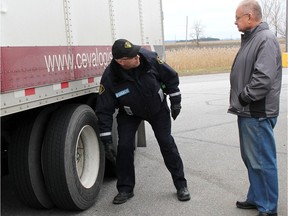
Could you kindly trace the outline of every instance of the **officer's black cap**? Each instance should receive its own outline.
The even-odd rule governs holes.
[[[114,59],[119,59],[125,57],[135,57],[138,53],[141,47],[136,45],[134,45],[129,41],[125,39],[119,39],[115,41],[112,47],[112,54]]]

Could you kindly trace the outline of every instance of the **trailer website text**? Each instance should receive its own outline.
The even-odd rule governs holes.
[[[60,71],[78,69],[83,69],[101,67],[107,67],[113,57],[111,51],[107,49],[107,51],[103,52],[99,52],[97,48],[96,47],[95,52],[72,53],[59,54],[45,55],[44,56],[46,67],[48,72]]]

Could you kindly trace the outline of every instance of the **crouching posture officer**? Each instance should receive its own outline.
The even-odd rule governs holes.
[[[184,175],[182,159],[179,154],[177,147],[171,134],[171,126],[170,111],[166,99],[166,95],[170,96],[172,118],[175,120],[180,112],[181,106],[181,94],[178,87],[179,83],[178,75],[175,71],[159,58],[156,53],[144,49],[139,46],[134,45],[126,39],[119,39],[112,45],[112,52],[113,58],[110,64],[106,69],[102,77],[99,97],[97,101],[96,111],[99,121],[100,137],[105,147],[106,157],[112,161],[116,154],[113,149],[112,144],[112,128],[113,114],[116,108],[120,109],[117,116],[118,132],[118,145],[116,161],[117,184],[118,194],[113,201],[114,204],[120,204],[125,202],[134,195],[133,191],[135,184],[134,157],[135,135],[139,125],[143,119],[148,121],[151,125],[159,145],[166,166],[172,176],[173,182],[177,190],[177,196],[180,201],[186,201],[190,199],[190,195],[187,187],[187,183]]]

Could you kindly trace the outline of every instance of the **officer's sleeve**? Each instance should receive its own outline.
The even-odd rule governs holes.
[[[163,86],[163,91],[167,94],[169,95],[171,104],[180,104],[181,102],[181,93],[179,87],[179,77],[177,72],[165,62],[157,55],[156,60],[157,60],[156,64],[158,65],[159,73],[160,78],[164,85]]]
[[[103,141],[106,139],[111,139],[112,133],[113,115],[115,111],[116,105],[116,99],[111,90],[111,83],[107,76],[104,76],[105,73],[104,73],[101,80],[100,85],[99,94],[96,105],[96,114],[98,118],[98,124],[100,133],[100,137]]]

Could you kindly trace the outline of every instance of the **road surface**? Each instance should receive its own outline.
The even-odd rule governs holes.
[[[171,216],[253,216],[258,214],[256,210],[240,210],[235,207],[235,201],[244,200],[248,186],[247,173],[244,165],[241,160],[240,153],[236,120],[236,116],[227,113],[229,94],[229,73],[222,74],[181,77],[181,86],[183,100],[182,104],[183,108],[177,120],[173,122],[173,134],[184,163],[185,172],[191,194],[191,200],[187,202],[179,202],[170,176],[164,165],[158,146],[150,127],[146,122],[147,148],[137,148],[135,155],[136,179],[135,196],[125,204],[119,205],[113,205],[112,200],[117,193],[115,186],[115,179],[105,178],[98,200],[92,208],[82,212],[69,212],[60,210],[56,208],[49,210],[35,210],[22,205],[18,200],[8,177],[2,178],[2,216],[14,215],[29,216],[33,215],[42,216],[50,215],[105,216],[156,216],[160,215]],[[279,171],[279,185],[280,191],[278,215],[287,216],[287,86],[288,70],[285,68],[281,100],[281,110],[275,130]]]

